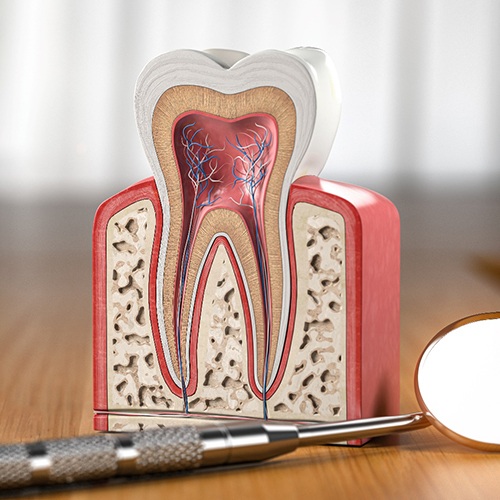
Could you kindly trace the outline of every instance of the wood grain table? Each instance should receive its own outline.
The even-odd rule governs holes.
[[[80,435],[92,433],[91,298],[91,259],[90,236],[95,202],[52,203],[0,205],[0,261],[1,265],[0,308],[0,441],[7,443]],[[341,498],[500,498],[500,455],[470,450],[448,440],[432,428],[398,436],[378,438],[361,448],[334,446],[310,447],[256,466],[193,473],[131,482],[116,482],[87,489],[48,490],[42,497],[81,499],[216,498],[224,499],[263,498],[311,499]],[[430,338],[450,322],[473,313],[500,310],[500,197],[494,193],[482,196],[407,194],[393,195],[402,217],[401,412],[418,410],[413,391],[413,371],[420,352]]]

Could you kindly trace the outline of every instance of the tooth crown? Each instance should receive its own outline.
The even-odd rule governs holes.
[[[294,49],[286,52],[266,51],[251,56],[231,51],[178,51],[162,55],[147,65],[137,82],[135,101],[138,129],[154,175],[104,203],[96,216],[94,234],[95,380],[96,428],[122,429],[138,423],[138,416],[126,415],[127,410],[154,412],[160,420],[168,414],[220,415],[307,420],[332,420],[368,416],[378,403],[371,391],[380,392],[382,380],[397,377],[398,241],[397,213],[389,201],[364,189],[322,181],[317,177],[327,159],[339,120],[340,96],[333,66],[326,55],[317,49]],[[375,328],[385,321],[381,366],[375,370],[371,343],[379,342]],[[387,410],[397,411],[395,381],[390,383]],[[384,299],[372,297],[377,291]],[[374,308],[365,301],[378,302]],[[382,251],[380,242],[389,242]]]

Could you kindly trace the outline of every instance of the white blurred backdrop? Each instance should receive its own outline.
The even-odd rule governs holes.
[[[134,83],[144,64],[160,53],[176,49],[222,47],[254,52],[268,48],[284,49],[299,46],[315,46],[325,49],[336,63],[342,87],[343,113],[338,134],[323,176],[388,191],[401,186],[426,190],[500,190],[500,3],[496,0],[292,0],[284,1],[194,0],[187,2],[168,0],[0,0],[0,195],[3,200],[37,200],[107,196],[151,174],[139,142],[133,114]]]

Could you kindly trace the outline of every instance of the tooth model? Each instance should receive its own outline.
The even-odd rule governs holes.
[[[135,101],[138,129],[155,177],[141,181],[104,202],[96,214],[94,230],[94,390],[96,429],[116,431],[190,422],[203,423],[209,418],[252,418],[327,422],[399,412],[399,221],[394,204],[371,190],[318,178],[334,139],[340,115],[340,92],[331,60],[318,49],[296,49],[287,51],[266,51],[252,55],[231,51],[172,51],[153,60],[138,78]]]

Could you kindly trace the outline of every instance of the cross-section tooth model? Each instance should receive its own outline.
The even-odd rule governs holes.
[[[331,60],[318,49],[296,49],[284,52],[267,51],[251,55],[230,51],[175,51],[154,59],[138,78],[135,101],[138,129],[155,177],[141,181],[103,203],[96,214],[94,233],[94,331],[95,427],[100,430],[122,430],[174,424],[187,418],[202,423],[208,418],[256,418],[305,421],[331,421],[397,413],[399,397],[399,227],[397,211],[387,199],[369,190],[319,178],[334,138],[340,115],[340,92]]]

